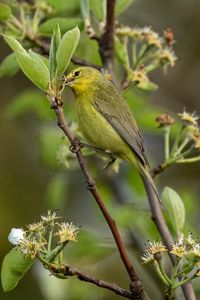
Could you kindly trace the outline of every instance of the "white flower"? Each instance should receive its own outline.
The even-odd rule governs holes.
[[[9,242],[14,245],[18,245],[20,241],[24,238],[24,234],[25,234],[24,230],[20,228],[12,228],[11,232],[9,233],[8,238]]]

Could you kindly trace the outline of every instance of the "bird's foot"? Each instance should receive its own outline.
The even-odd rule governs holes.
[[[84,142],[83,144],[80,140],[79,141],[76,137],[73,142],[70,146],[69,149],[72,153],[76,153],[81,150],[84,146]]]

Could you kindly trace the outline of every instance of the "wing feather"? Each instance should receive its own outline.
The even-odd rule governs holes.
[[[95,107],[101,114],[113,127],[117,131],[120,136],[130,147],[133,151],[139,158],[143,165],[147,165],[148,162],[145,151],[142,137],[132,113],[129,108],[124,98],[120,94],[116,88],[110,82],[109,84],[110,86],[106,88],[103,86],[94,93],[94,103]]]

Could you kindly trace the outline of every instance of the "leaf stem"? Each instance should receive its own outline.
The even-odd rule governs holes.
[[[49,236],[48,240],[48,244],[47,248],[49,252],[51,251],[51,247],[53,234],[54,226],[54,220],[53,220],[50,225]]]
[[[175,288],[177,288],[193,280],[196,276],[194,273],[191,277],[187,277],[187,278],[183,280],[178,282],[175,286]]]
[[[161,272],[163,276],[167,283],[167,286],[170,286],[172,283],[170,279],[167,275],[163,268],[161,261],[157,261],[158,264]]]
[[[163,269],[161,272],[160,266],[156,260],[155,260],[153,264],[153,266],[155,269],[159,277],[166,286],[169,286],[169,282],[168,281],[163,274]]]
[[[189,142],[191,140],[189,138],[185,138],[181,145],[178,147],[176,151],[175,151],[173,156],[178,156],[176,155],[181,153],[181,152],[186,146]]]
[[[170,151],[170,145],[169,140],[170,142],[170,136],[171,126],[165,126],[164,130],[165,130],[164,136],[165,142],[165,159],[167,160],[169,159]]]
[[[191,163],[195,162],[200,161],[200,156],[195,156],[197,157],[185,158],[177,160],[177,163]]]
[[[69,241],[65,241],[65,242],[59,244],[50,252],[46,255],[45,259],[50,261],[55,259],[58,254],[62,251],[68,242]]]
[[[194,264],[190,265],[186,267],[176,274],[176,277],[178,277],[184,274],[189,272],[194,268]]]

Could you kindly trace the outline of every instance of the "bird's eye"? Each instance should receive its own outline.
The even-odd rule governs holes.
[[[79,76],[80,72],[81,71],[77,71],[74,73],[74,76],[77,76],[75,77]]]

